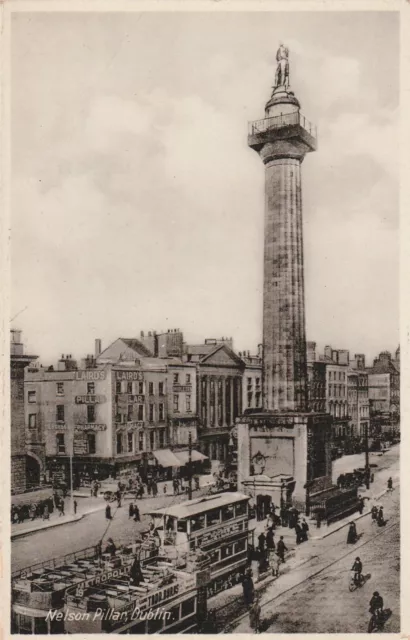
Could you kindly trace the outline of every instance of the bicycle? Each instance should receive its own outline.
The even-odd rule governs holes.
[[[377,610],[373,612],[368,625],[368,633],[373,633],[371,632],[379,631],[383,628],[385,620],[384,617],[384,610],[380,609]]]
[[[352,592],[363,585],[365,580],[363,574],[360,574],[357,578],[356,573],[356,572],[352,571],[349,580],[349,591]]]

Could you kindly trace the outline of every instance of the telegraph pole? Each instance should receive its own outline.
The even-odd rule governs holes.
[[[192,498],[192,436],[191,431],[189,431],[188,438],[188,499],[191,500]]]
[[[74,515],[74,505],[73,484],[73,466],[74,444],[74,429],[73,427],[72,438],[72,445],[70,449],[70,484],[71,506],[71,514]]]
[[[366,485],[366,489],[368,490],[370,486],[370,475],[369,454],[369,450],[368,429],[368,424],[366,421],[365,430],[365,463]]]

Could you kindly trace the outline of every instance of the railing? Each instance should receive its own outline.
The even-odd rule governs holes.
[[[267,132],[269,130],[282,128],[291,125],[299,125],[315,138],[317,137],[317,127],[309,121],[298,111],[295,111],[290,113],[263,119],[251,122],[249,122],[248,129],[249,135],[256,135]]]
[[[38,569],[54,569],[75,561],[75,560],[82,559],[92,558],[97,556],[97,546],[91,546],[84,549],[68,554],[64,556],[37,563],[19,570],[13,572],[11,576],[12,580],[19,578],[24,579],[29,574]]]

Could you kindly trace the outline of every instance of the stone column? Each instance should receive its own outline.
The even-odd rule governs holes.
[[[249,477],[250,471],[250,446],[249,425],[241,423],[238,426],[237,445],[238,451],[237,490],[242,493],[246,487],[241,483]]]
[[[211,391],[210,386],[210,377],[206,375],[206,414],[205,425],[207,428],[211,426],[210,417],[211,419],[210,404],[210,395]]]
[[[227,426],[226,413],[226,378],[222,378],[222,424],[224,427]]]
[[[234,383],[234,379],[232,376],[230,379],[230,408],[231,414],[230,418],[231,424],[227,426],[232,426],[234,423],[234,404],[235,394]]]

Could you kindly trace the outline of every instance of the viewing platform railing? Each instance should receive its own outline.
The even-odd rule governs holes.
[[[252,136],[264,133],[270,130],[282,128],[291,125],[298,125],[305,129],[309,134],[316,138],[317,136],[317,127],[309,121],[298,111],[294,111],[294,112],[277,116],[266,118],[248,123],[248,134]]]

